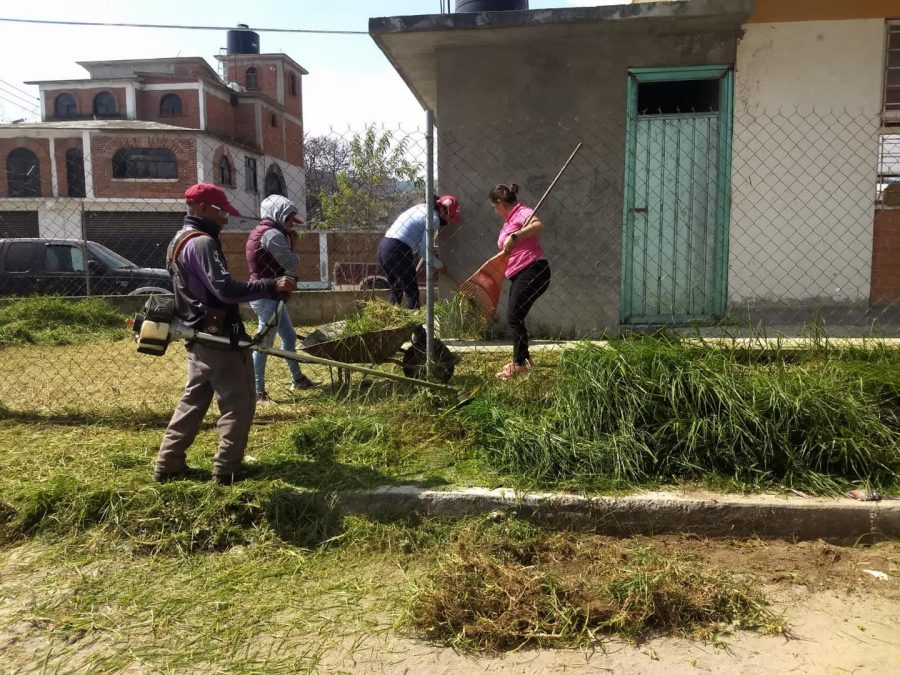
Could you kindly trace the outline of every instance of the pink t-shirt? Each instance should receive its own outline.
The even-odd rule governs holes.
[[[536,261],[544,258],[544,253],[540,241],[540,236],[519,239],[515,242],[511,252],[505,276],[510,278],[529,265]],[[519,203],[508,215],[500,232],[498,240],[498,248],[502,250],[506,238],[512,233],[521,230],[529,217],[534,210]]]

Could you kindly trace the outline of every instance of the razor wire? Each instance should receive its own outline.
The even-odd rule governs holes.
[[[436,123],[434,163],[435,195],[455,195],[462,211],[459,222],[439,223],[435,253],[443,268],[428,279],[417,249],[413,276],[404,282],[424,299],[431,284],[437,306],[435,335],[449,348],[468,353],[500,354],[498,364],[512,356],[512,332],[508,320],[510,279],[503,279],[496,312],[479,325],[459,320],[458,288],[500,250],[503,221],[487,196],[497,184],[518,183],[520,203],[533,207],[576,144],[585,144],[541,210],[541,244],[552,273],[549,287],[530,309],[525,322],[531,342],[615,336],[656,329],[715,335],[803,335],[813,324],[832,335],[900,337],[900,130],[883,129],[878,116],[850,110],[749,110],[729,121],[712,111],[665,114],[644,111],[629,123],[604,117],[508,121],[469,126]],[[170,289],[164,259],[166,246],[184,222],[183,190],[200,179],[220,186],[238,210],[220,238],[233,277],[247,279],[246,243],[265,197],[279,193],[296,202],[303,222],[293,245],[300,258],[300,289],[291,302],[291,316],[301,332],[348,317],[360,299],[388,298],[393,277],[378,255],[385,235],[401,214],[426,203],[427,139],[424,130],[372,124],[358,128],[333,128],[286,144],[274,155],[255,152],[217,132],[153,137],[99,128],[67,139],[5,139],[0,197],[0,310],[26,297],[101,298],[125,316],[139,308],[147,294]],[[123,330],[120,344],[36,344],[25,326],[0,326],[0,403],[7,408],[59,409],[49,376],[64,384],[63,399],[73,406],[100,389],[124,391],[139,376],[148,387],[146,402],[176,399],[183,381],[183,362],[168,355],[156,364],[136,355]]]

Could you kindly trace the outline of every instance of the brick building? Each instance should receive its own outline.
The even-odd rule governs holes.
[[[87,79],[28,82],[40,88],[41,122],[0,125],[0,160],[5,165],[0,180],[0,236],[82,237],[102,243],[141,265],[162,267],[165,245],[180,225],[184,214],[183,193],[188,186],[201,180],[222,186],[243,217],[231,219],[230,232],[245,232],[257,222],[259,201],[273,193],[285,194],[305,211],[305,189],[301,79],[308,71],[284,54],[230,53],[217,56],[222,76],[201,57],[79,62],[89,75]]]

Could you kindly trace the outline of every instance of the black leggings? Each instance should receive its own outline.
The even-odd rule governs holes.
[[[400,240],[384,237],[379,244],[378,253],[378,259],[390,286],[390,303],[399,305],[405,293],[407,308],[414,309],[419,308],[419,290],[416,275],[416,262],[411,248]]]
[[[525,324],[525,319],[535,301],[548,289],[551,278],[550,265],[544,258],[534,262],[510,278],[511,284],[508,303],[508,322],[513,332],[514,348],[514,360],[517,365],[523,365],[530,357],[528,346],[528,333]]]

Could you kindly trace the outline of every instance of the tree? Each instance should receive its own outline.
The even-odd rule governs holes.
[[[350,142],[338,136],[312,136],[306,135],[304,139],[304,148],[306,180],[306,194],[307,220],[311,227],[321,227],[322,215],[321,194],[334,194],[337,189],[339,172],[350,170]]]
[[[363,134],[356,134],[350,142],[347,168],[337,171],[333,192],[320,191],[321,221],[319,226],[325,229],[386,229],[400,211],[421,200],[421,194],[424,184],[419,165],[412,161],[409,154],[409,138],[396,136],[389,131],[378,132],[374,126],[368,126]]]

